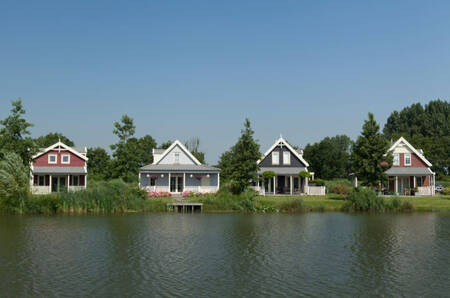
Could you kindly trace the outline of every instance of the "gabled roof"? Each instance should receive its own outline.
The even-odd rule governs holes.
[[[155,160],[153,164],[159,164],[160,161],[164,159],[164,158],[174,147],[179,146],[181,149],[183,151],[191,158],[196,165],[201,165],[201,161],[200,163],[197,158],[195,158],[189,150],[178,140],[177,140],[173,142],[169,148],[167,148],[157,160]]]
[[[79,152],[72,148],[59,141],[59,142],[56,143],[46,148],[32,157],[32,159],[35,159],[40,156],[52,150],[57,150],[59,146],[84,160],[87,161],[88,159],[87,157],[83,155]]]
[[[257,161],[258,164],[263,160],[273,151],[275,147],[282,144],[283,145],[287,147],[291,152],[293,154],[307,167],[310,165],[303,159],[302,155],[289,144],[284,138],[280,137],[264,154],[262,158]]]
[[[394,143],[391,146],[388,150],[388,152],[392,151],[401,143],[405,144],[408,148],[418,156],[424,163],[430,167],[433,165],[425,158],[423,154],[413,147],[405,138],[401,137]]]

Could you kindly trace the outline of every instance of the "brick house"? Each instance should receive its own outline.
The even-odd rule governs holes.
[[[416,189],[415,195],[435,195],[435,174],[431,169],[432,164],[426,159],[422,150],[420,149],[416,149],[405,139],[402,137],[392,144],[388,151],[393,155],[393,162],[392,167],[385,172],[389,178],[388,185],[389,192],[401,195],[405,195],[412,194],[413,190]]]

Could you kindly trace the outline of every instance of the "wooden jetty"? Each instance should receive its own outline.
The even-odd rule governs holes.
[[[203,209],[203,203],[197,203],[183,202],[179,202],[177,203],[168,203],[166,206],[166,210],[170,212],[181,213],[202,213]]]

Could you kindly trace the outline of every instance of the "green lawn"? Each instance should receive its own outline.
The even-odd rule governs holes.
[[[284,202],[298,198],[302,199],[307,210],[312,211],[339,211],[345,202],[343,196],[332,194],[328,194],[325,196],[296,196],[292,197],[284,196],[259,196],[258,199],[265,204],[270,204],[275,207],[282,204]],[[400,197],[401,200],[407,200],[411,202],[416,211],[450,211],[450,196],[429,196],[425,197]],[[386,197],[385,200],[391,200],[395,197]]]

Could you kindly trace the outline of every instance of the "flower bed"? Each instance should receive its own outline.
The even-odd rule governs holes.
[[[171,193],[167,192],[150,191],[148,193],[148,197],[171,197]]]

